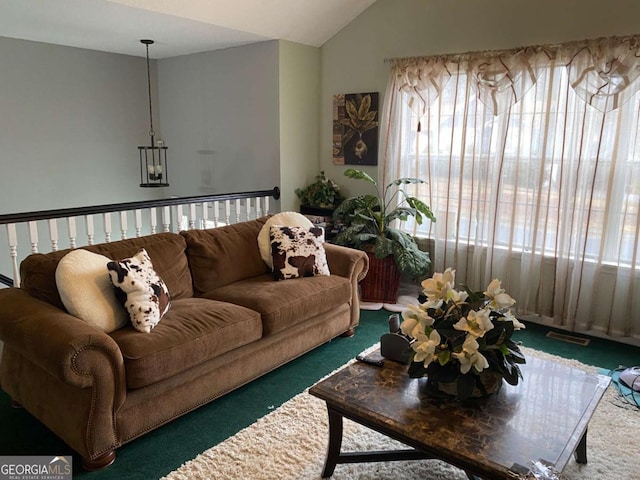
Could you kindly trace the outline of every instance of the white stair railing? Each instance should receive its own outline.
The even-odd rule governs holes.
[[[0,285],[20,286],[19,263],[28,254],[39,252],[39,233],[46,232],[52,251],[112,241],[113,226],[112,213],[119,219],[119,238],[123,239],[157,233],[158,227],[158,213],[160,213],[161,231],[168,232],[199,228],[212,228],[257,218],[270,213],[269,204],[270,198],[279,199],[279,190],[277,186],[272,190],[216,195],[211,195],[126,203],[5,215],[0,215],[0,223],[6,227],[0,236],[7,236],[4,242],[8,247],[8,256],[0,255]],[[94,219],[97,215],[102,231],[96,231]],[[21,257],[21,247],[24,243],[28,245]],[[2,274],[11,271],[12,277]],[[129,221],[131,213],[133,220],[133,226]],[[69,236],[64,235],[65,226]],[[84,236],[77,233],[84,232]]]

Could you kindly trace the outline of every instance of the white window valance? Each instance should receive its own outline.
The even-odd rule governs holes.
[[[615,110],[627,101],[640,87],[640,35],[624,37],[612,37],[555,45],[535,46],[499,51],[483,51],[452,55],[400,58],[392,60],[392,72],[395,77],[397,87],[406,94],[405,98],[414,112],[422,116],[443,90],[454,74],[464,73],[471,79],[470,83],[480,101],[495,115],[499,115],[516,103],[536,82],[541,72],[552,63],[565,65],[569,75],[571,86],[578,96],[591,106],[603,112]]]

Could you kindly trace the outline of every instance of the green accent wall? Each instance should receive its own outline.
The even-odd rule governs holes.
[[[321,47],[320,167],[351,194],[364,193],[362,183],[345,178],[342,174],[346,167],[333,165],[331,151],[332,127],[332,95],[339,93],[354,93],[378,91],[382,103],[389,73],[389,65],[384,59],[398,57],[458,53],[471,51],[512,48],[526,45],[556,43],[605,36],[639,34],[640,2],[631,0],[500,0],[378,0]],[[377,175],[377,167],[363,167],[371,175]]]

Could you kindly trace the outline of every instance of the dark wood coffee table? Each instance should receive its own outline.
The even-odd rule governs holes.
[[[337,464],[437,458],[463,469],[470,479],[513,479],[528,471],[532,461],[541,461],[561,472],[574,453],[578,463],[587,463],[586,440],[588,423],[610,382],[609,377],[568,367],[559,363],[528,356],[526,365],[522,365],[524,380],[514,387],[505,383],[497,394],[469,405],[433,399],[424,393],[426,379],[410,379],[407,374],[407,366],[386,360],[382,368],[357,362],[349,365],[312,387],[309,392],[326,402],[329,416],[330,438],[323,478],[331,477]],[[343,418],[347,418],[406,444],[410,449],[379,452],[357,452],[341,453]]]

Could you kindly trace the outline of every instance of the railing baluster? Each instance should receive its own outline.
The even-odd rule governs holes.
[[[121,237],[123,240],[127,238],[127,228],[128,230],[127,221],[127,212],[123,210],[120,214]]]
[[[155,207],[151,207],[149,211],[150,215],[150,224],[151,234],[153,234],[157,233],[157,210]]]
[[[189,207],[189,216],[188,229],[195,229],[196,227],[196,216],[197,218],[196,209],[197,204],[190,204]]]
[[[162,208],[162,220],[163,232],[170,232],[170,222],[171,214],[169,205]]]
[[[141,237],[142,235],[142,212],[140,209],[136,209],[135,212],[135,233],[136,237]]]
[[[208,228],[208,224],[207,224],[209,216],[209,211],[208,213],[209,206],[208,202],[203,202],[202,205],[202,225],[200,228],[204,229]]]
[[[240,214],[241,206],[240,199],[236,199],[235,202],[235,216],[236,220],[235,223],[239,223],[240,221]]]
[[[28,222],[29,230],[30,243],[31,249],[31,253],[38,253],[38,235],[37,222],[35,221]]]
[[[219,219],[219,202],[214,200],[213,205],[213,217],[214,227],[218,227]]]
[[[20,279],[17,258],[17,248],[18,244],[17,239],[16,224],[10,223],[6,224],[10,258],[11,258],[12,267],[13,275],[13,283],[15,287],[19,287],[20,283]]]
[[[58,234],[57,223],[56,219],[50,219],[48,222],[49,226],[49,230],[51,245],[51,250],[53,251],[57,251],[58,249]]]
[[[252,217],[251,218],[252,207],[252,203],[251,198],[247,198],[245,202],[246,206],[246,209],[245,220],[249,221]]]
[[[87,243],[89,245],[93,245],[94,243],[94,229],[93,216],[91,215],[86,215],[85,218],[86,223]]]
[[[105,238],[105,242],[108,243],[111,241],[111,233],[112,229],[111,222],[111,216],[109,212],[103,214],[103,219]]]
[[[225,203],[225,224],[227,224],[227,225],[231,223],[231,204],[230,200],[226,200]]]
[[[68,217],[67,219],[67,223],[69,235],[69,248],[74,249],[76,248],[76,240],[77,236],[76,223],[76,218],[74,217]]]
[[[181,205],[177,205],[176,208],[176,229],[178,232],[184,230],[183,225],[184,221],[184,217],[183,206]]]

